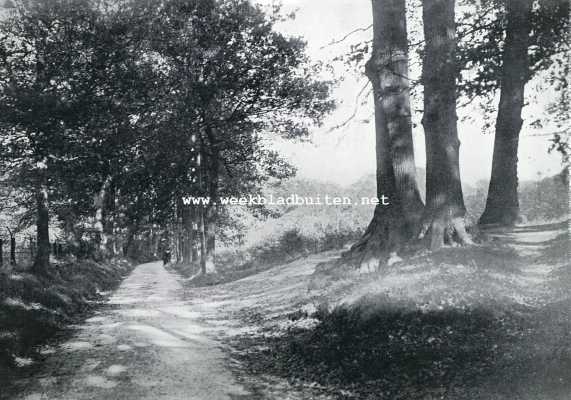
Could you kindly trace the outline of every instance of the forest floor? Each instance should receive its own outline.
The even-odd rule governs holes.
[[[483,245],[466,248],[446,248],[434,253],[418,254],[375,273],[363,274],[341,269],[316,269],[317,264],[337,258],[339,251],[320,253],[226,284],[194,288],[192,281],[165,269],[159,262],[138,266],[104,306],[64,340],[42,349],[45,360],[23,367],[9,399],[385,399],[569,400],[571,389],[571,268],[569,264],[569,237],[566,223],[486,232],[489,238]]]
[[[298,274],[312,274],[299,282],[308,291],[303,295],[291,280],[279,277],[288,268],[249,278],[255,291],[244,293],[236,314],[256,328],[255,332],[232,339],[236,358],[242,362],[243,370],[263,393],[279,382],[299,388],[311,388],[316,393],[342,399],[379,399],[426,400],[430,399],[473,400],[569,400],[571,391],[571,268],[568,223],[521,227],[512,230],[488,230],[483,244],[469,248],[446,248],[434,253],[418,254],[375,273],[357,275],[353,272],[338,268],[322,268],[312,273],[310,265],[294,263],[289,266]],[[257,296],[266,300],[252,308],[247,301]],[[268,283],[281,288],[267,296],[264,289]],[[244,285],[238,281],[233,293]]]

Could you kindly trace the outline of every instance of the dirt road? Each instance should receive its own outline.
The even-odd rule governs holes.
[[[166,269],[158,262],[139,265],[96,314],[77,327],[72,337],[56,347],[46,347],[43,351],[47,358],[37,373],[17,381],[19,395],[11,398],[21,400],[151,399],[196,400],[280,398],[308,398],[303,394],[297,395],[284,383],[261,395],[259,387],[246,377],[237,378],[235,364],[225,349],[225,338],[247,332],[249,328],[240,323],[237,316],[247,309],[257,310],[261,306],[265,311],[280,313],[280,306],[296,304],[296,297],[305,298],[308,277],[317,263],[330,256],[317,255],[280,268],[279,272],[270,270],[230,284],[203,288],[185,288],[183,279]]]
[[[109,304],[82,325],[71,339],[58,347],[45,349],[45,353],[51,353],[41,374],[19,382],[24,393],[17,398],[26,400],[55,399],[81,400],[86,399],[214,399],[232,399],[249,398],[246,390],[236,383],[232,374],[226,366],[227,361],[219,343],[212,339],[209,326],[199,322],[201,315],[192,304],[186,301],[183,287],[176,276],[166,271],[160,262],[139,265],[109,300]]]

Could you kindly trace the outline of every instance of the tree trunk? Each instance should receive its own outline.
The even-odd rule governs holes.
[[[64,225],[65,241],[68,248],[70,247],[72,248],[73,254],[77,255],[79,252],[81,239],[79,235],[75,226],[75,215],[69,210],[63,215]]]
[[[181,229],[180,205],[178,201],[178,196],[174,207],[173,220],[170,231],[172,232],[170,239],[170,243],[171,257],[175,264],[179,264],[182,260],[181,253]]]
[[[193,263],[197,263],[199,261],[198,244],[200,240],[200,234],[199,229],[200,223],[197,209],[194,206],[191,210],[191,234],[190,238],[191,250],[191,259]]]
[[[345,255],[352,263],[368,269],[377,267],[383,253],[398,250],[401,245],[415,236],[422,213],[423,206],[417,186],[411,121],[407,31],[405,0],[372,0],[374,37],[373,42],[373,54],[366,67],[367,75],[371,82],[373,89],[375,109],[377,197],[388,196],[390,205],[377,205],[373,218],[362,239]]]
[[[215,234],[217,218],[217,206],[215,203],[218,197],[219,163],[218,141],[216,136],[215,129],[209,126],[204,127],[210,144],[210,149],[211,153],[208,157],[206,166],[207,178],[207,191],[210,198],[210,202],[203,211],[203,222],[205,246],[204,265],[204,270],[207,274],[216,272],[215,261]]]
[[[531,29],[531,16],[532,0],[507,0],[507,22],[506,37],[502,59],[501,91],[496,126],[491,178],[489,186],[486,208],[479,221],[480,224],[497,224],[511,226],[515,224],[519,215],[518,186],[518,176],[517,169],[519,136],[523,122],[521,116],[524,103],[524,90],[529,74],[529,58],[528,54],[529,36]]]
[[[183,244],[182,248],[183,254],[182,253],[183,263],[188,264],[192,263],[192,243],[193,239],[192,234],[193,225],[192,217],[191,206],[186,206],[182,205],[182,214],[183,236]]]
[[[30,255],[32,259],[35,259],[36,251],[35,247],[35,243],[31,234],[28,238],[29,244]]]
[[[109,188],[107,196],[106,194],[105,204],[104,225],[103,227],[107,241],[106,250],[108,255],[115,256],[117,255],[117,239],[116,230],[117,226],[116,219],[118,215],[118,210],[117,189],[112,179]]]
[[[185,234],[184,223],[184,211],[181,199],[180,201],[181,196],[177,196],[178,205],[177,206],[177,211],[178,215],[177,222],[178,247],[177,250],[177,262],[182,264],[184,261]]]
[[[437,249],[447,242],[469,243],[470,239],[465,228],[465,211],[459,166],[459,142],[457,128],[456,99],[456,74],[455,59],[456,47],[455,0],[423,0],[423,18],[426,47],[423,63],[422,77],[424,86],[424,113],[422,122],[425,130],[427,159],[426,178],[426,205],[420,237],[430,233],[430,249]]]
[[[16,260],[16,240],[14,236],[11,236],[10,239],[10,264],[12,265],[16,265],[17,261]]]
[[[215,263],[215,239],[216,217],[216,207],[213,205],[206,207],[205,214],[205,224],[206,252],[206,258],[205,265],[207,273],[212,273],[216,272]]]
[[[97,238],[96,239],[99,252],[104,255],[108,254],[108,231],[106,228],[106,224],[105,217],[108,192],[111,186],[112,180],[111,176],[108,176],[103,183],[99,191],[94,198],[94,202],[96,210],[95,217],[95,226]]]
[[[10,238],[10,259],[9,261],[12,266],[16,265],[16,240],[14,232],[10,231],[9,230]]]
[[[49,232],[49,210],[48,195],[46,171],[40,171],[40,181],[35,193],[37,212],[36,226],[37,234],[37,246],[33,268],[33,271],[37,274],[45,274],[49,266],[50,245]]]
[[[206,232],[205,215],[205,211],[204,207],[199,208],[200,228],[199,236],[200,246],[200,269],[202,274],[207,274],[207,265],[206,242]]]
[[[126,238],[124,242],[122,250],[123,250],[123,256],[132,256],[131,249],[132,249],[133,241],[135,234],[138,230],[138,223],[130,223],[127,227],[127,231]]]
[[[199,259],[198,245],[197,245],[196,241],[199,236],[197,230],[193,230],[193,238],[191,242],[192,246],[191,253],[192,253],[191,258],[193,263],[197,262]]]

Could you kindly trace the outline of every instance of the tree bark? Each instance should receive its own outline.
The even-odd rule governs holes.
[[[191,259],[193,263],[197,263],[199,260],[199,254],[198,250],[199,246],[198,243],[200,240],[200,233],[198,229],[200,225],[198,213],[197,208],[194,206],[191,210],[191,226],[190,230],[191,234],[190,238],[191,250]]]
[[[192,257],[193,235],[193,226],[192,213],[191,206],[184,206],[183,204],[182,213],[183,237],[183,263],[187,264],[191,264],[193,260]]]
[[[29,235],[28,237],[29,245],[30,255],[32,259],[35,259],[36,252],[35,243],[32,235]]]
[[[36,188],[36,199],[37,217],[36,221],[37,239],[37,247],[33,267],[33,271],[37,274],[45,274],[49,266],[50,247],[49,230],[49,209],[48,196],[47,179],[46,170],[39,171],[39,183]]]
[[[215,245],[216,243],[215,234],[217,218],[217,207],[216,202],[218,197],[219,179],[220,155],[217,148],[218,142],[214,128],[207,125],[205,129],[210,145],[210,153],[207,158],[208,163],[206,164],[207,182],[206,181],[208,196],[210,197],[210,201],[203,211],[203,222],[205,246],[204,261],[204,269],[205,273],[212,273],[216,272],[215,259]]]
[[[418,229],[423,207],[417,184],[411,122],[408,49],[405,0],[372,0],[374,38],[373,43],[373,53],[366,66],[366,72],[373,88],[375,111],[377,195],[380,199],[383,194],[389,198],[389,205],[377,205],[373,218],[361,240],[344,256],[362,268],[370,269],[377,267],[383,254],[389,251],[395,251],[407,241],[413,239]]]
[[[129,257],[132,256],[131,249],[132,249],[133,241],[135,235],[138,230],[138,223],[136,222],[134,223],[129,223],[127,227],[126,239],[124,240],[122,251],[123,249],[123,256]]]
[[[117,200],[117,189],[114,181],[111,179],[105,200],[105,204],[104,223],[103,228],[107,239],[106,250],[107,254],[113,256],[117,255],[117,251],[116,218],[118,213]]]
[[[207,266],[206,243],[206,235],[205,210],[202,206],[199,210],[200,225],[199,229],[200,255],[200,270],[202,274],[207,274]]]
[[[108,245],[109,239],[107,226],[105,218],[107,199],[108,193],[112,183],[112,179],[111,176],[107,176],[101,186],[99,191],[94,198],[94,202],[96,210],[95,217],[95,226],[97,238],[96,239],[99,252],[104,255],[108,254]]]
[[[9,262],[12,266],[16,265],[16,241],[15,234],[12,230],[8,229],[10,237],[10,245]]]
[[[12,235],[10,238],[10,264],[12,265],[16,265],[17,261],[16,260],[16,240],[14,236]]]
[[[122,250],[119,250],[123,248],[124,236],[122,233],[122,225],[124,222],[121,213],[121,204],[120,200],[121,196],[121,192],[120,188],[115,189],[117,190],[113,190],[113,213],[112,218],[110,222],[111,233],[112,241],[111,239],[112,244],[110,249],[113,256],[118,256]]]
[[[455,59],[456,47],[455,0],[423,0],[423,13],[424,33],[426,46],[423,62],[422,76],[424,87],[424,113],[422,122],[425,130],[427,159],[426,178],[426,205],[420,239],[430,233],[430,247],[435,250],[445,243],[457,242],[463,244],[471,242],[470,238],[466,232],[464,218],[466,213],[463,196],[459,165],[459,150],[460,142],[458,138],[456,106],[456,74]]]
[[[528,51],[531,28],[531,22],[532,0],[506,0],[507,20],[506,37],[502,59],[501,91],[496,126],[491,178],[489,186],[486,208],[479,221],[480,224],[496,224],[510,226],[515,224],[519,216],[518,185],[518,174],[517,169],[519,136],[523,122],[521,116],[524,103],[524,90],[529,74],[529,60]]]
[[[216,206],[212,205],[207,207],[205,211],[205,220],[206,224],[205,228],[206,246],[206,273],[212,273],[216,272],[215,261],[215,247],[216,239],[215,241],[216,218]]]
[[[180,205],[177,197],[175,201],[175,205],[173,215],[173,221],[171,225],[170,246],[172,260],[177,264],[181,263],[182,259],[181,254],[181,249],[182,229],[181,224]]]

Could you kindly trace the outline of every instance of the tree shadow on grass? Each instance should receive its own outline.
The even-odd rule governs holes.
[[[381,305],[362,304],[351,307],[339,307],[331,311],[319,311],[315,316],[319,321],[313,329],[289,329],[285,335],[262,338],[242,337],[238,346],[248,350],[240,356],[248,368],[307,383],[314,382],[330,388],[339,398],[380,399],[528,399],[524,393],[534,393],[546,399],[564,399],[563,394],[571,393],[569,363],[569,353],[558,358],[555,337],[545,341],[545,320],[536,323],[533,313],[509,312],[483,308],[424,311],[405,305]],[[540,326],[544,329],[540,337],[534,337]],[[260,340],[265,340],[265,347],[260,347]],[[569,350],[569,341],[563,345]]]

